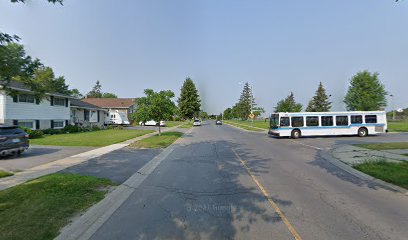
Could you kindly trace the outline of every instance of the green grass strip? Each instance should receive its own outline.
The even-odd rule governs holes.
[[[356,169],[374,177],[393,184],[397,185],[406,189],[408,189],[408,162],[404,162],[398,163],[382,161],[378,161],[374,162],[368,162],[352,166]]]
[[[150,133],[155,131],[147,130],[137,130],[115,129],[110,129],[108,130],[103,130],[91,132],[74,133],[53,135],[46,136],[42,138],[29,140],[32,144],[41,145],[71,146],[79,146],[100,147],[122,142],[126,140],[134,138]]]
[[[184,134],[180,132],[166,132],[159,135],[155,135],[141,140],[133,143],[128,147],[139,148],[165,148],[172,144],[174,142],[180,137]]]
[[[15,174],[6,171],[0,170],[0,178],[6,177],[14,175]]]
[[[379,143],[361,144],[356,144],[355,146],[369,149],[374,150],[385,150],[404,149],[408,149],[408,142],[394,142],[392,143]]]
[[[53,239],[59,234],[59,230],[69,223],[70,219],[104,198],[108,187],[114,185],[110,180],[86,176],[71,174],[51,174],[25,183],[2,191],[0,193],[0,239],[12,239],[16,240],[25,239],[36,240]]]

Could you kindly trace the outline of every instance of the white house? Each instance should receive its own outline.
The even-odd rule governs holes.
[[[76,125],[78,125],[82,127],[89,127],[96,126],[101,127],[103,126],[105,122],[106,110],[89,103],[76,99],[72,99],[70,100],[71,112],[71,124]]]
[[[53,128],[57,129],[62,128],[70,122],[70,101],[72,97],[65,95],[55,93],[49,93],[42,99],[36,99],[30,88],[19,82],[11,81],[7,87],[17,92],[16,96],[10,96],[5,93],[4,86],[0,83],[0,124],[24,126],[33,129],[46,129]]]

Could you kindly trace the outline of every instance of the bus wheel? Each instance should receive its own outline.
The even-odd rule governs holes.
[[[295,129],[295,131],[294,129],[291,133],[291,137],[294,139],[296,139],[300,137],[301,135],[301,134],[300,130]]]
[[[360,137],[364,137],[368,135],[368,131],[367,128],[362,127],[358,129],[358,136]]]

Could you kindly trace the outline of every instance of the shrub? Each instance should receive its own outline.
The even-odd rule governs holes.
[[[23,130],[25,132],[30,135],[31,134],[33,130],[29,128],[21,126],[19,128]]]
[[[81,132],[82,130],[82,128],[76,125],[66,125],[63,130],[66,133],[74,133]]]
[[[93,131],[98,131],[102,129],[98,126],[96,125],[95,125],[91,127],[92,132]]]
[[[44,134],[42,130],[32,130],[30,134],[29,133],[29,138],[32,139],[39,138],[43,137]]]
[[[60,129],[46,129],[42,131],[44,132],[42,133],[52,135],[57,134],[61,134],[64,132]]]

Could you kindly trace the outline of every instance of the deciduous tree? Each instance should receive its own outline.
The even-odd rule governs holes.
[[[377,73],[371,73],[367,71],[362,71],[364,72],[359,72],[351,79],[347,94],[344,99],[344,102],[348,111],[369,111],[378,110],[382,109],[386,107],[387,103],[386,97],[387,93],[384,86],[380,81],[378,77],[380,75]]]

